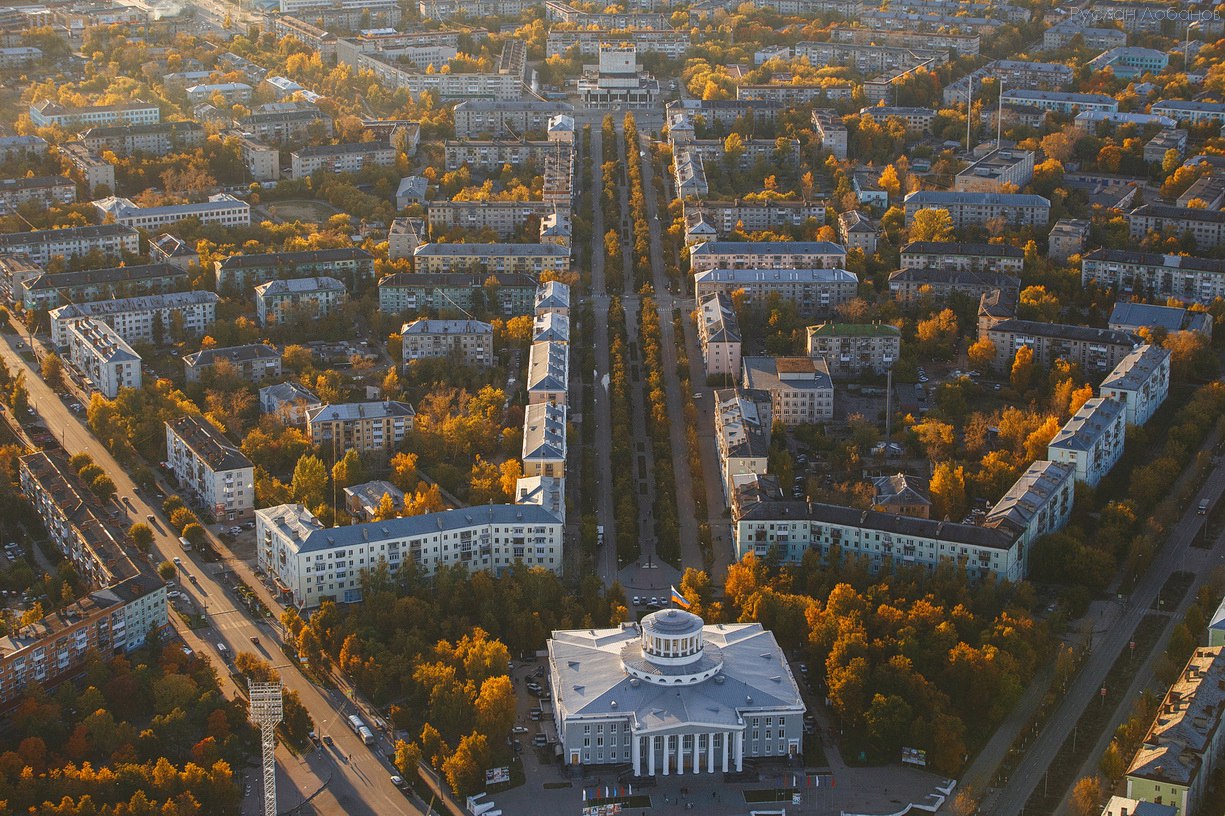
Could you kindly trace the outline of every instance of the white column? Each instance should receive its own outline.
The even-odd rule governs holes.
[[[669,767],[670,735],[662,735],[663,745],[663,750],[662,755],[663,767],[662,774],[665,776],[669,775]]]
[[[700,733],[695,733],[693,739],[693,760],[692,767],[693,773],[697,774],[701,773],[700,748],[699,743]]]
[[[726,774],[729,770],[729,745],[731,737],[730,732],[723,732],[722,737],[722,771]]]
[[[646,738],[648,741],[648,775],[653,777],[655,774],[655,737],[652,735]]]
[[[706,735],[707,745],[707,759],[708,773],[712,774],[715,773],[714,740],[715,733],[711,732]]]
[[[735,765],[737,773],[742,772],[743,768],[744,736],[744,730],[736,732]]]
[[[641,775],[641,737],[634,733],[631,737],[632,749],[631,753],[632,757],[633,770],[636,777]]]

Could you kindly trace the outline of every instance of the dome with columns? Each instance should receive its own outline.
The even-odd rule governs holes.
[[[704,621],[697,615],[678,609],[667,609],[648,614],[640,623],[640,635],[637,643],[627,641],[622,649],[623,666],[628,675],[643,681],[660,685],[682,685],[702,682],[717,675],[723,666],[722,653],[718,646],[704,644]]]

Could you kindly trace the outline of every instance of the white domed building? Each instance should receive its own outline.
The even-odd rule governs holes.
[[[548,643],[550,679],[564,762],[576,765],[631,765],[636,776],[742,771],[744,757],[785,757],[802,753],[804,703],[783,653],[772,634],[756,623],[706,625],[700,617],[680,609],[665,609],[617,629],[555,631]]]

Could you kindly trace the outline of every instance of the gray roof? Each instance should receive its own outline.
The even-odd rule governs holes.
[[[364,154],[378,152],[395,152],[390,145],[377,142],[358,142],[354,143],[330,144],[309,146],[293,151],[292,155],[300,157],[335,156],[353,154]]]
[[[545,309],[569,309],[571,301],[570,286],[559,281],[549,281],[539,285],[535,298],[535,306],[536,310]]]
[[[989,244],[973,243],[917,241],[909,243],[902,247],[901,251],[903,255],[907,254],[971,256],[997,257],[1023,259],[1024,253],[1020,248],[1007,244]]]
[[[255,287],[256,297],[299,294],[324,291],[345,292],[346,288],[342,282],[332,277],[301,277],[303,278],[280,279],[266,282]]]
[[[1167,693],[1158,710],[1158,714],[1131,763],[1126,775],[1186,786],[1193,782],[1207,763],[1212,761],[1210,755],[1225,705],[1225,646],[1197,647],[1186,667]]]
[[[890,273],[889,278],[890,283],[899,282],[948,286],[957,286],[990,287],[1018,291],[1020,287],[1020,280],[1015,276],[1000,272],[985,272],[955,269],[937,268],[932,269],[912,268],[904,268]]]
[[[546,461],[564,461],[566,457],[566,406],[540,403],[526,406],[523,430],[522,458],[524,462],[535,460]]]
[[[534,319],[532,342],[545,342],[549,341],[562,342],[570,342],[570,321],[568,315],[556,312],[549,312],[542,315],[537,315]]]
[[[1075,472],[1072,466],[1040,459],[1032,463],[988,513],[984,521],[984,526],[994,526],[1008,522],[1018,530],[1024,530],[1035,515],[1063,485],[1072,483]]]
[[[918,207],[949,205],[981,205],[990,204],[1000,206],[1050,207],[1050,200],[1042,196],[1030,194],[973,192],[924,190],[910,193],[905,196],[904,203],[908,206],[913,204]]]
[[[927,481],[918,477],[902,473],[876,477],[872,480],[875,491],[874,503],[879,504],[919,504],[930,505],[931,501],[927,493],[928,488]]]
[[[231,347],[216,347],[201,350],[183,357],[185,364],[189,367],[207,366],[212,365],[223,359],[234,363],[247,361],[280,359],[281,353],[275,347],[264,344],[248,344]]]
[[[771,428],[764,426],[761,408],[751,391],[735,388],[715,390],[714,394],[716,407],[715,423],[719,431],[718,435],[727,446],[726,455],[730,457],[753,458],[766,457],[768,453]]]
[[[114,363],[123,362],[137,362],[142,359],[120,335],[105,322],[91,318],[84,318],[69,323],[69,331],[77,333],[89,346],[95,350],[108,362]]]
[[[1084,261],[1140,266],[1165,267],[1192,271],[1225,274],[1225,260],[1212,258],[1203,258],[1185,255],[1165,254],[1122,249],[1096,249],[1083,256]]]
[[[820,283],[833,284],[839,283],[858,284],[858,279],[855,274],[844,269],[834,268],[820,268],[816,269],[713,269],[705,270],[694,275],[695,283],[716,283],[745,284],[779,282],[811,283],[816,284]]]
[[[155,263],[118,267],[60,272],[43,274],[23,284],[28,291],[39,291],[91,285],[104,286],[108,284],[125,283],[169,277],[186,278],[186,272],[167,263]]]
[[[720,291],[705,296],[700,300],[701,317],[708,342],[721,343],[738,343],[742,340],[737,317],[732,305],[730,296],[726,292]]]
[[[506,256],[519,257],[569,257],[570,249],[552,244],[494,243],[426,243],[415,248],[413,256],[468,257]]]
[[[554,679],[554,705],[563,721],[585,718],[629,717],[635,728],[649,731],[693,723],[719,725],[739,730],[744,725],[742,717],[755,711],[804,711],[804,703],[784,655],[773,635],[758,623],[704,625],[702,630],[707,662],[717,655],[723,662],[717,677],[677,687],[642,681],[627,675],[625,666],[632,661],[635,669],[647,675],[667,670],[643,657],[640,647],[641,630],[633,623],[617,629],[555,631],[547,646]],[[648,626],[652,619],[689,616],[680,610],[662,610],[643,619]]]
[[[747,388],[759,389],[772,392],[789,390],[796,391],[829,390],[833,388],[826,361],[822,358],[800,357],[781,358],[765,357],[743,357],[742,362],[744,374],[744,383]],[[787,372],[780,374],[780,367],[793,369],[794,378],[787,376]]]
[[[1125,410],[1123,403],[1109,398],[1098,397],[1089,400],[1060,429],[1048,445],[1050,449],[1089,451]]]
[[[247,267],[261,268],[282,265],[290,266],[330,261],[355,260],[369,260],[373,257],[366,251],[356,247],[341,247],[328,249],[232,255],[221,261],[221,268],[225,270]]]
[[[1021,89],[1013,90],[1005,89],[1002,95],[1006,98],[1018,99],[1066,101],[1075,104],[1091,103],[1104,104],[1117,103],[1114,98],[1105,94],[1091,93],[1080,93],[1027,89]]]
[[[1114,330],[1064,324],[1054,324],[1018,319],[1008,319],[998,323],[989,329],[989,332],[1016,333],[1070,340],[1104,343],[1115,345],[1127,345],[1133,347],[1139,345],[1139,340],[1131,333]]]
[[[281,383],[262,387],[259,391],[261,401],[271,401],[278,405],[300,400],[304,401],[308,405],[320,405],[321,401],[314,393],[299,383],[292,381],[288,381]]]
[[[405,497],[404,492],[390,482],[383,480],[375,480],[343,488],[346,498],[356,498],[364,507],[378,507],[384,495],[389,495],[394,503],[398,506],[402,505]]]
[[[99,238],[122,236],[138,236],[139,234],[135,229],[121,224],[104,224],[94,226],[72,227],[44,230],[36,230],[28,232],[0,233],[0,250],[9,247],[20,247],[64,240],[89,240]]]
[[[567,345],[556,342],[533,343],[530,349],[527,379],[527,387],[529,391],[564,391],[568,389],[568,368]]]
[[[1167,220],[1184,220],[1198,222],[1207,222],[1217,224],[1225,223],[1225,211],[1210,210],[1201,208],[1193,208],[1156,204],[1144,204],[1130,212],[1128,216],[1150,217]]]
[[[880,531],[898,535],[920,537],[952,543],[1003,550],[1011,549],[1017,537],[1001,530],[966,524],[928,519],[834,505],[796,501],[760,502],[746,509],[740,520],[813,522]]]
[[[299,503],[260,509],[257,513],[272,522],[272,526],[287,533],[298,532],[297,553],[320,552],[333,549],[367,544],[371,541],[412,538],[416,536],[433,535],[480,525],[551,525],[560,523],[554,515],[537,505],[485,505],[447,510],[415,516],[338,527],[326,528]]]
[[[1171,357],[1171,352],[1161,346],[1146,344],[1135,349],[1122,359],[1116,367],[1108,374],[1099,387],[1099,394],[1106,389],[1125,390],[1138,390],[1146,383],[1153,373]]]
[[[63,319],[80,316],[97,316],[123,313],[133,311],[151,311],[161,309],[171,309],[219,302],[220,298],[216,293],[209,291],[189,291],[163,294],[140,296],[115,300],[70,304],[55,309],[50,313],[53,319]]]
[[[1187,311],[1182,308],[1130,302],[1116,302],[1108,322],[1112,326],[1119,325],[1129,327],[1161,327],[1173,332],[1181,330]]]
[[[846,256],[846,251],[841,245],[827,241],[794,242],[788,241],[745,241],[741,242],[729,241],[707,241],[692,247],[690,251],[691,256],[720,255],[726,254],[793,255],[797,254]]]
[[[426,319],[422,318],[403,325],[401,331],[401,335],[466,334],[493,334],[493,328],[491,324],[479,321],[458,319],[453,320],[441,319]]]
[[[390,417],[415,417],[415,409],[409,403],[396,401],[373,402],[330,404],[310,409],[307,414],[309,422],[352,421]]]
[[[208,421],[197,415],[187,415],[167,421],[166,425],[203,461],[215,472],[252,468],[253,464],[242,452]]]

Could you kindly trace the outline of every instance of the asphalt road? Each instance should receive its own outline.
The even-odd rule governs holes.
[[[197,561],[194,552],[185,552],[160,513],[160,496],[153,502],[142,492],[138,493],[129,475],[41,378],[35,368],[14,349],[18,336],[5,334],[0,341],[0,354],[12,371],[24,371],[31,405],[68,453],[87,452],[113,479],[119,496],[130,498],[133,519],[155,518],[154,563],[181,558],[187,573],[197,578],[194,584],[183,574],[179,582],[184,592],[205,610],[211,627],[195,631],[201,640],[211,645],[200,655],[214,662],[224,675],[230,671],[215,646],[224,642],[232,653],[256,652],[277,668],[286,687],[295,690],[315,722],[318,733],[331,735],[335,744],[326,754],[318,755],[310,763],[321,783],[330,778],[325,794],[312,802],[317,813],[371,816],[391,814],[420,814],[425,810],[412,804],[390,781],[391,767],[365,746],[348,727],[344,718],[355,710],[340,691],[320,690],[299,671],[277,646],[279,624],[257,623],[244,607],[238,606],[213,573],[221,570],[221,565]],[[246,564],[230,559],[224,563],[258,591],[264,590]],[[378,749],[387,751],[388,743],[381,739]],[[259,796],[258,786],[253,785],[252,795]]]
[[[1209,474],[1189,503],[1183,517],[1171,533],[1167,542],[1135,588],[1119,621],[1095,641],[1096,645],[1053,716],[1011,775],[992,810],[994,816],[1017,816],[1045,773],[1057,751],[1069,734],[1083,711],[1100,692],[1109,669],[1129,642],[1138,623],[1155,604],[1158,593],[1170,575],[1184,567],[1186,553],[1204,520],[1197,513],[1197,505],[1204,497],[1216,502],[1225,491],[1225,458]]]

